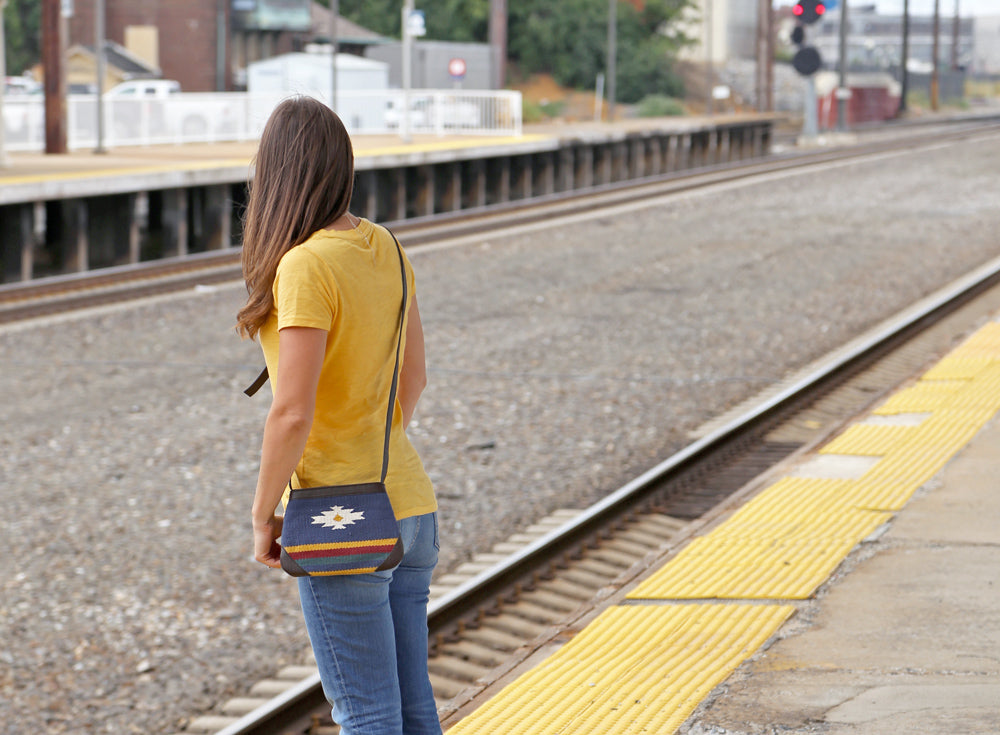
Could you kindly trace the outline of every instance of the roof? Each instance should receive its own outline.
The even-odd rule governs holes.
[[[336,34],[338,43],[345,43],[361,45],[386,43],[389,39],[369,29],[365,28],[338,14]],[[318,36],[329,37],[331,10],[313,1],[311,8],[312,30]]]
[[[131,77],[158,76],[162,73],[159,68],[153,67],[121,45],[109,40],[104,40],[104,58],[107,63]],[[95,45],[79,45],[74,48],[82,50],[93,57]]]
[[[255,68],[278,67],[289,65],[321,66],[326,67],[330,66],[331,60],[330,54],[293,52],[251,62],[248,66]],[[389,65],[383,62],[344,53],[337,53],[337,68],[343,70],[367,70],[384,69]]]

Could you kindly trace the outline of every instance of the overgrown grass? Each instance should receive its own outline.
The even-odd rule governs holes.
[[[674,98],[659,94],[647,95],[637,104],[637,113],[639,117],[649,117],[680,116],[686,114],[684,107],[681,101]]]

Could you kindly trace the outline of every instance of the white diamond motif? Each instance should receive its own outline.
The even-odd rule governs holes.
[[[333,506],[328,510],[319,515],[313,516],[312,525],[321,525],[326,528],[331,528],[335,530],[344,529],[347,525],[352,525],[357,521],[364,520],[363,511],[356,511],[353,509],[346,509],[341,506]]]

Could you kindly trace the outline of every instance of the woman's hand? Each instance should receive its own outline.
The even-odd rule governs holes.
[[[255,560],[271,568],[281,568],[280,557],[281,548],[277,541],[281,534],[283,518],[274,514],[270,520],[263,522],[253,521],[254,553]]]

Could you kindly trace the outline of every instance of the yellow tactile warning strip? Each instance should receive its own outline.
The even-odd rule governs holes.
[[[18,174],[9,170],[0,177],[4,185],[32,184],[41,182],[155,174],[245,167],[249,176],[252,151],[245,157],[238,158],[226,157],[205,160],[185,159],[182,145],[178,150],[177,160],[162,164],[134,163],[125,162],[115,166],[86,168],[79,170],[64,170],[27,174]],[[525,134],[520,136],[481,137],[457,140],[448,138],[431,141],[418,141],[393,145],[367,143],[362,139],[355,139],[355,158],[371,158],[499,146],[510,146],[552,139],[552,136],[541,134]]]
[[[706,535],[693,539],[681,552],[626,596],[631,603],[610,608],[562,648],[452,728],[447,735],[474,733],[673,733],[709,691],[770,637],[794,610],[783,601],[809,598],[858,544],[880,527],[1000,410],[1000,323],[989,323],[911,385],[897,392],[872,413],[884,416],[903,414],[924,418],[914,425],[856,424],[820,451],[878,457],[878,461],[858,480],[786,477],[774,483]]]
[[[540,134],[525,134],[520,136],[498,137],[485,137],[477,139],[451,140],[444,140],[433,142],[422,142],[389,146],[383,145],[366,148],[359,145],[355,150],[355,156],[362,157],[397,155],[436,151],[465,149],[480,147],[513,145],[552,139],[552,136]]]
[[[697,604],[658,606],[622,606],[609,608],[551,657],[504,689],[501,693],[448,731],[448,735],[501,735],[505,733],[540,735],[599,733],[603,735],[630,733],[669,733],[681,725],[703,698],[746,658],[758,649],[794,611],[792,606],[739,604]]]
[[[803,599],[809,597],[855,546],[905,504],[915,491],[938,472],[1000,408],[1000,323],[986,325],[923,375],[916,385],[903,389],[877,409],[875,414],[924,413],[928,416],[917,425],[854,424],[823,448],[820,453],[874,456],[881,459],[858,480],[815,480],[808,478],[786,478],[772,485],[710,534],[696,539],[663,568],[627,596],[631,599]]]

